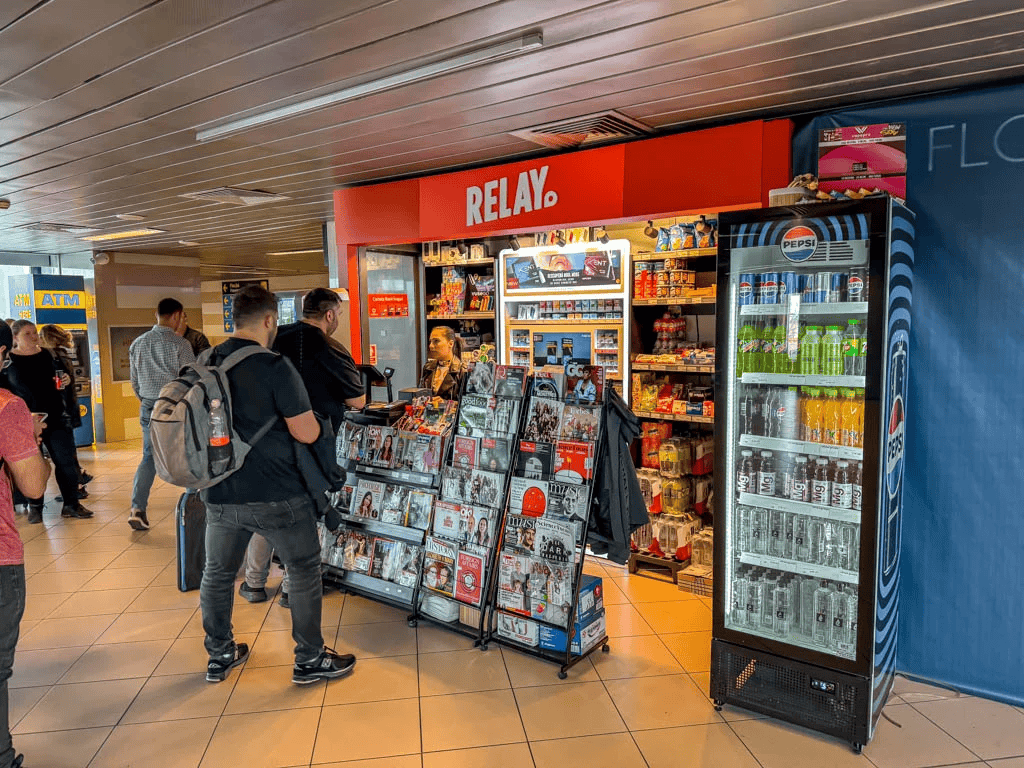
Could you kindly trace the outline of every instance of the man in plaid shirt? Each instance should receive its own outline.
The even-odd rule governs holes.
[[[130,374],[132,387],[140,402],[140,421],[143,437],[143,454],[134,479],[131,514],[128,523],[135,530],[148,530],[150,526],[147,514],[148,499],[156,474],[150,439],[150,419],[156,399],[164,386],[174,380],[185,365],[196,362],[192,347],[182,336],[186,328],[184,306],[172,297],[160,301],[157,310],[157,324],[149,331],[137,338],[130,347]]]

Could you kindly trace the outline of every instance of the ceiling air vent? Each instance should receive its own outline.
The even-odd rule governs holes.
[[[79,225],[50,222],[37,222],[29,224],[23,225],[18,229],[30,231],[76,235],[89,234],[98,230],[95,228]]]
[[[239,206],[254,206],[274,202],[278,202],[290,199],[289,197],[259,190],[250,190],[226,187],[182,194],[181,197],[207,202],[221,203]]]
[[[512,135],[542,146],[559,149],[574,148],[647,136],[653,132],[652,128],[615,111],[606,111],[550,123],[511,133]]]

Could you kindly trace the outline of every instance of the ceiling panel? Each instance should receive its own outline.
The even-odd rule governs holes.
[[[0,193],[12,200],[11,210],[0,213],[0,247],[13,250],[69,253],[92,248],[78,238],[19,230],[20,225],[40,220],[87,224],[105,231],[134,227],[114,218],[116,213],[136,213],[165,234],[104,245],[112,250],[200,255],[209,275],[261,267],[293,272],[322,270],[321,254],[268,258],[269,251],[320,247],[320,223],[332,215],[332,192],[342,185],[421,174],[539,154],[542,149],[510,135],[511,131],[604,109],[617,109],[661,131],[727,119],[796,114],[874,99],[1024,76],[1024,8],[1006,0],[778,0],[768,4],[739,0],[376,0],[3,0],[0,14]],[[542,31],[545,45],[538,50],[379,93],[209,143],[196,143],[195,129],[330,89],[365,81],[532,30]],[[223,185],[266,189],[291,198],[268,206],[241,208],[180,198],[182,193]],[[199,241],[200,247],[181,246],[179,240]]]

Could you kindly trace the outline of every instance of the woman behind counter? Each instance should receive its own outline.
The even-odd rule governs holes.
[[[445,326],[438,326],[431,333],[429,340],[429,351],[431,359],[424,365],[420,380],[420,388],[430,389],[433,395],[448,400],[459,400],[462,388],[462,381],[465,375],[466,368],[461,359],[461,344],[452,328]]]

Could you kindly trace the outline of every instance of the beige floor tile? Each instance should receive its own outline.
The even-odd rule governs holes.
[[[727,724],[711,724],[654,730],[636,731],[633,735],[650,768],[676,768],[680,766],[690,766],[694,768],[759,768],[759,763]]]
[[[92,552],[90,553],[69,553],[61,555],[40,572],[40,573],[98,571],[107,566],[119,555],[115,552]]]
[[[27,595],[24,608],[23,620],[38,621],[49,617],[55,609],[75,595],[66,593],[39,594]],[[25,633],[25,629],[21,629],[23,635]]]
[[[172,640],[157,640],[144,642],[101,645],[95,645],[86,651],[61,679],[60,684],[149,677],[171,645]]]
[[[123,723],[134,723],[151,722],[220,716],[230,696],[242,667],[231,671],[225,681],[214,684],[205,681],[205,664],[202,669],[191,674],[183,675],[153,676],[147,681],[124,716]]]
[[[423,768],[535,768],[529,744],[523,743],[516,743],[497,746],[423,753]]]
[[[636,608],[643,617],[656,633],[673,633],[707,631],[711,631],[712,611],[699,600],[686,600],[673,602],[654,602],[637,604]]]
[[[39,766],[47,768],[86,768],[111,732],[111,727],[95,728],[20,735],[15,738],[15,746],[18,752],[25,754],[33,766]]]
[[[1024,756],[1005,759],[1000,759],[987,761],[987,765],[993,768],[1024,768]]]
[[[598,682],[600,679],[591,660],[595,656],[602,654],[597,653],[582,660],[569,669],[565,680],[559,679],[558,674],[560,667],[551,663],[509,648],[501,648],[507,670],[514,688],[555,685],[562,685],[583,682]]]
[[[326,706],[389,700],[404,698],[413,698],[418,695],[419,685],[416,655],[359,659],[353,673],[341,681],[329,684],[324,702]]]
[[[78,539],[57,539],[46,536],[39,536],[27,541],[26,542],[23,534],[23,548],[26,558],[33,558],[38,556],[53,555],[62,555],[74,549],[78,543]]]
[[[18,644],[19,649],[34,650],[92,645],[117,618],[115,614],[106,615],[42,620],[31,630],[22,636]]]
[[[269,604],[259,604],[255,606],[246,605],[241,607],[237,600],[232,615],[232,622],[233,630],[236,635],[254,635],[260,632],[270,608]],[[192,637],[203,638],[205,634],[202,623],[202,615],[200,610],[196,609],[181,633],[181,637]],[[274,610],[282,610],[275,607]]]
[[[616,638],[610,645],[611,649],[609,653],[595,653],[590,657],[601,678],[606,680],[682,673],[684,669],[657,635],[641,636]]]
[[[50,618],[65,618],[122,613],[141,592],[141,588],[111,590],[81,591],[70,596],[57,608],[50,614]]]
[[[598,766],[615,766],[615,768],[647,768],[646,763],[631,735],[627,733],[619,733],[541,741],[531,741],[531,748],[536,768],[594,768]]]
[[[124,551],[130,546],[130,542],[127,537],[121,536],[101,536],[95,535],[77,543],[69,550],[69,554],[86,553],[102,553],[107,552],[119,554]]]
[[[909,705],[888,706],[884,712],[897,723],[898,727],[884,718],[880,719],[873,739],[863,753],[879,768],[916,768],[976,761],[978,757]]]
[[[129,568],[149,566],[159,566],[161,570],[169,564],[173,562],[176,552],[174,548],[161,548],[149,549],[132,547],[113,560],[110,566],[116,568]]]
[[[321,625],[327,627],[337,628],[344,604],[344,596],[335,593],[325,596],[322,604]],[[290,610],[281,607],[275,598],[270,610],[266,612],[266,619],[262,627],[262,631],[273,630],[290,630],[292,625]],[[255,610],[261,610],[266,604],[250,604],[236,596],[235,605],[236,612],[250,607]]]
[[[294,664],[296,643],[290,630],[269,631],[265,630],[260,632],[251,648],[251,655],[247,665],[257,667],[270,667]]]
[[[176,564],[171,564],[163,569],[151,583],[150,587],[172,587],[177,588],[178,583],[177,568]]]
[[[632,574],[624,578],[614,579],[613,584],[619,588],[632,603],[671,602],[696,599],[691,593],[683,592],[671,580],[638,574]]]
[[[177,638],[193,613],[195,609],[178,609],[130,613],[124,613],[102,634],[96,642],[101,643],[118,643]]]
[[[220,719],[201,764],[201,768],[278,768],[282,766],[308,765],[311,758],[321,712],[319,708],[270,712],[225,716]]]
[[[28,577],[26,581],[26,594],[28,599],[37,594],[70,593],[77,591],[91,577],[88,573],[84,575],[76,572],[44,573],[40,572]]]
[[[472,649],[475,641],[463,635],[440,628],[426,621],[421,621],[416,629],[418,650],[420,654]]]
[[[605,605],[617,605],[631,602],[628,598],[612,579],[604,579],[602,584],[603,598]]]
[[[490,691],[433,697],[422,703],[422,726],[423,750],[429,752],[525,742],[526,738],[516,701],[511,690]],[[453,727],[453,723],[472,722],[472,727]]]
[[[420,705],[417,699],[392,700],[323,707],[312,762],[319,763],[347,760],[372,759],[420,752]]]
[[[400,756],[393,756],[384,758],[324,764],[315,764],[317,768],[421,768],[421,759],[419,754]],[[494,768],[492,765],[487,768]]]
[[[241,671],[225,710],[225,714],[238,714],[282,710],[289,710],[323,706],[327,681],[309,685],[296,685],[291,682],[293,665],[270,667],[256,667],[246,664]],[[331,685],[340,685],[342,681],[332,681]]]
[[[622,732],[627,729],[602,683],[579,683],[554,687],[536,687],[516,689],[515,694],[528,738],[532,741]]]
[[[142,687],[144,680],[130,679],[53,686],[20,722],[15,731],[19,733],[28,733],[61,730],[80,729],[116,725]]]
[[[1020,756],[1024,754],[1024,714],[1011,706],[985,699],[973,697],[915,704],[914,708],[978,756],[986,760]]]
[[[48,690],[50,686],[38,686],[40,687],[10,688],[8,694],[9,727],[13,728],[39,701]]]
[[[204,673],[207,665],[208,655],[204,647],[202,638],[183,637],[173,641],[169,649],[152,674],[157,675],[183,675]],[[236,636],[236,643],[247,643],[251,648],[255,641],[255,636]],[[253,663],[251,659],[247,664]]]
[[[615,704],[630,730],[639,730],[714,723],[722,721],[712,704],[686,674],[605,681],[605,685]]]
[[[610,638],[626,636],[649,635],[654,634],[654,631],[632,604],[605,605],[606,621],[606,631]]]
[[[19,644],[15,656],[12,676],[8,682],[9,688],[33,687],[54,685],[74,664],[87,649],[87,646],[80,647],[42,650],[26,650]]]
[[[416,650],[416,630],[409,627],[406,621],[396,622],[353,625],[344,625],[344,612],[336,641],[337,651],[354,654],[359,658],[415,654]]]
[[[708,672],[711,667],[711,632],[688,632],[673,634],[664,634],[660,636],[664,643],[687,672]]]
[[[199,607],[199,594],[198,590],[182,592],[174,586],[156,586],[152,584],[143,590],[135,601],[126,609],[130,613],[145,611],[152,611],[178,609],[189,609],[194,610]]]
[[[747,720],[730,723],[731,727],[764,768],[821,768],[825,766],[832,768],[871,768],[872,764],[864,755],[855,755],[849,746],[833,738],[775,720]]]
[[[966,696],[960,696],[956,691],[911,680],[897,676],[894,682],[891,694],[900,697],[904,703],[917,703],[944,699],[967,698]]]
[[[167,722],[122,725],[116,726],[88,768],[130,768],[134,766],[159,766],[163,768],[197,768],[218,722],[218,718],[192,719],[185,726],[180,722]]]
[[[87,538],[96,533],[97,527],[94,521],[65,520],[59,517],[60,505],[52,501],[47,503],[44,513],[44,529],[43,536],[52,539],[66,539],[72,541],[79,541]],[[47,496],[51,496],[48,491]]]
[[[486,652],[477,649],[465,651],[457,651],[424,655],[419,664],[420,696],[430,696],[509,688],[511,685],[501,652],[494,648]]]
[[[351,595],[346,599],[340,622],[342,626],[357,625],[359,624],[406,621],[409,612],[375,602],[358,596]]]
[[[81,590],[88,591],[146,587],[160,572],[162,568],[155,566],[149,566],[140,568],[107,568],[82,585]]]

